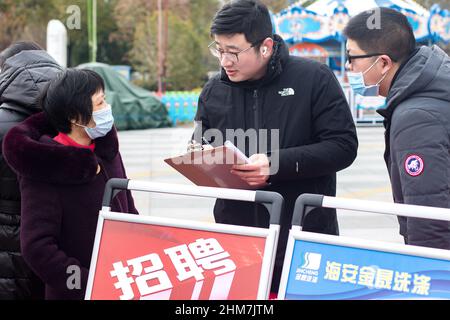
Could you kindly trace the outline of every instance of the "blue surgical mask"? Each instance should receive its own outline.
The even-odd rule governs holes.
[[[362,72],[347,72],[349,83],[355,95],[359,95],[367,97],[374,96],[379,96],[379,91],[380,85],[387,75],[387,72],[378,83],[374,85],[368,86],[365,84],[364,75],[379,61],[379,57],[366,71]]]
[[[112,109],[109,104],[106,108],[93,112],[92,116],[96,126],[92,128],[85,126],[77,124],[78,126],[83,127],[89,137],[93,140],[98,138],[103,137],[110,132],[114,123],[114,119],[112,113]]]

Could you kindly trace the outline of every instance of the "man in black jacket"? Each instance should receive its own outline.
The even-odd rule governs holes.
[[[202,134],[206,138],[215,137],[215,141],[210,141],[215,147],[225,140],[231,140],[250,157],[251,164],[234,167],[233,172],[254,187],[278,192],[285,198],[285,207],[281,219],[281,227],[271,292],[276,293],[278,289],[295,200],[301,193],[312,193],[336,196],[336,172],[350,166],[356,156],[358,144],[355,127],[348,104],[337,79],[328,67],[315,61],[290,56],[287,46],[279,36],[272,33],[272,26],[268,9],[257,0],[238,0],[226,4],[215,16],[210,30],[214,40],[210,45],[211,53],[219,59],[221,66],[221,74],[211,79],[204,88],[199,99],[198,111],[196,117],[197,127],[194,137]],[[229,224],[262,227],[269,227],[268,211],[262,206],[242,202],[218,199],[214,208],[215,222]],[[339,235],[336,210],[317,209],[302,222],[305,231]],[[224,139],[217,139],[218,130]]]
[[[19,42],[12,45],[0,53],[0,143],[10,129],[31,115],[40,111],[37,101],[45,86],[62,68],[37,44],[29,42]],[[44,287],[41,281],[36,278],[25,263],[20,252],[20,223],[21,201],[19,188],[16,175],[5,162],[2,152],[0,152],[0,228],[3,232],[0,232],[0,300],[31,299],[44,299]]]

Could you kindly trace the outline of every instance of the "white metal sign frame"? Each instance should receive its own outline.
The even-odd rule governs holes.
[[[261,191],[253,191],[215,188],[168,184],[120,179],[111,179],[106,186],[102,209],[99,215],[90,268],[85,299],[90,300],[92,292],[103,228],[105,220],[120,221],[141,224],[146,224],[196,230],[264,238],[266,239],[259,286],[257,296],[258,301],[267,299],[269,295],[280,227],[279,221],[284,201],[281,195],[273,192]],[[130,190],[182,195],[226,199],[260,203],[266,205],[270,214],[270,229],[231,225],[207,223],[188,220],[173,219],[150,216],[142,216],[111,212],[109,205],[114,194],[115,190]]]

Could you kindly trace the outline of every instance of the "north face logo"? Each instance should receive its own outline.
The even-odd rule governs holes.
[[[290,88],[284,88],[283,91],[279,91],[278,93],[283,97],[296,95],[295,94],[295,93],[294,89]]]

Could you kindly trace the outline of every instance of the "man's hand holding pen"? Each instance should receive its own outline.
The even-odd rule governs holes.
[[[245,164],[241,165],[233,165],[232,168],[231,173],[237,176],[247,183],[252,187],[261,188],[267,186],[270,175],[270,163],[269,159],[266,154],[256,154],[249,157],[250,163]],[[213,147],[206,139],[202,137],[202,144],[194,140],[189,141],[187,151],[190,152],[197,151],[201,151],[213,149]]]
[[[249,157],[251,164],[239,165],[233,165],[231,172],[232,173],[238,176],[243,180],[247,182],[250,186],[255,187],[263,187],[267,185],[267,182],[270,176],[270,163],[267,155],[263,154],[256,154]]]
[[[213,149],[213,146],[204,138],[202,138],[202,143],[198,142],[194,140],[190,140],[188,143],[187,152],[200,151],[208,150]]]

